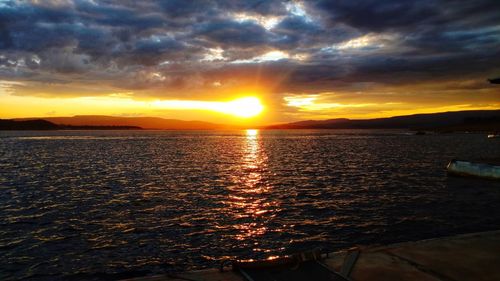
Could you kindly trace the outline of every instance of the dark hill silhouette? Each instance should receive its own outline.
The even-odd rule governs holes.
[[[121,117],[98,115],[78,115],[71,117],[48,117],[43,119],[59,125],[82,126],[131,126],[140,127],[144,129],[184,130],[200,130],[221,129],[228,128],[228,126],[206,122],[200,121],[187,121],[172,119],[168,119],[153,117]],[[24,120],[33,118],[23,118]]]
[[[495,84],[500,84],[500,76],[499,78],[489,79],[488,80],[490,83]]]
[[[79,126],[63,125],[59,125],[49,121],[40,119],[30,120],[0,120],[0,130],[137,130],[142,128],[135,126]]]
[[[494,131],[500,129],[500,110],[476,110],[472,111],[464,111],[426,114],[419,114],[386,118],[381,118],[360,120],[340,119],[318,120],[312,120],[268,126],[265,129],[403,129],[426,130],[470,130],[476,130]]]
[[[260,127],[263,129],[403,129],[449,131],[500,131],[500,110],[474,110],[472,111],[465,111],[410,115],[385,118],[354,120],[342,118],[325,120],[311,120]],[[90,129],[94,130],[103,129],[137,129],[190,130],[237,129],[245,129],[240,127],[210,123],[201,121],[186,121],[153,117],[120,117],[93,115],[83,115],[71,117],[61,117],[35,118],[14,119],[18,121],[29,122],[16,125],[18,129],[24,130],[35,129]],[[1,120],[6,122],[2,128],[9,128],[13,126],[13,120]]]
[[[16,121],[12,120],[4,120],[0,119],[0,130],[55,130],[59,129],[59,126],[51,122],[44,120],[39,119],[35,120]]]

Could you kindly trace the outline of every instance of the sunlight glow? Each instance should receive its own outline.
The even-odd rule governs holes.
[[[250,129],[246,130],[247,139],[248,138],[253,138],[258,135],[258,130],[254,129]]]
[[[345,49],[349,49],[362,48],[371,45],[375,40],[374,36],[366,35],[361,37],[360,37],[349,40],[336,45],[335,44],[335,48],[341,50]]]
[[[236,64],[255,63],[268,62],[277,61],[285,59],[300,61],[305,61],[309,59],[309,55],[305,53],[300,53],[294,54],[292,55],[286,52],[278,50],[273,50],[275,51],[270,51],[258,56],[254,57],[250,59],[245,59],[235,60],[230,63]]]
[[[266,53],[259,57],[258,57],[260,61],[274,61],[282,59],[287,58],[289,57],[287,53],[280,51],[276,50],[278,51],[273,51]]]
[[[303,2],[301,1],[290,1],[292,2],[288,2],[285,6],[286,10],[291,14],[295,16],[298,16],[304,18],[306,22],[312,22],[312,20],[311,16],[307,13]]]
[[[236,60],[235,60],[230,63],[237,63],[235,64],[244,63],[255,63],[271,61],[277,61],[283,59],[287,59],[290,57],[288,53],[282,51],[276,50],[272,51],[270,51],[259,56],[250,59]]]
[[[309,96],[293,97],[284,97],[284,99],[286,103],[287,106],[296,107],[301,107],[313,105],[318,96],[314,95],[307,95]]]
[[[242,98],[232,101],[224,103],[219,107],[220,112],[225,113],[231,114],[237,116],[246,118],[255,116],[261,113],[264,108],[259,99],[255,97],[245,97],[247,98]]]
[[[164,109],[191,110],[208,110],[244,118],[250,118],[258,115],[265,109],[258,97],[243,97],[235,100],[224,102],[198,101],[174,100],[165,100],[152,102],[154,106]]]
[[[347,51],[351,50],[352,51],[361,49],[368,50],[375,50],[386,47],[386,46],[391,44],[397,39],[397,35],[393,34],[374,34],[370,33],[365,35],[342,42],[333,45],[322,49],[323,51],[327,51],[331,52],[336,51]]]
[[[231,15],[231,17],[235,20],[239,22],[252,21],[260,25],[266,29],[267,30],[269,30],[273,28],[281,21],[282,17],[274,16],[263,16],[258,14],[244,13],[236,13]]]
[[[209,48],[207,51],[207,52],[201,60],[202,61],[206,61],[210,62],[215,61],[221,61],[225,60],[224,54],[223,56],[224,51],[222,48],[218,47],[216,48]]]
[[[284,97],[284,102],[285,100],[287,106],[296,107],[303,111],[313,111],[333,109],[340,108],[356,108],[372,106],[377,105],[372,103],[348,104],[337,103],[325,102],[317,102],[318,98],[318,95],[306,95],[302,96],[298,96],[296,97],[292,96],[288,97]]]

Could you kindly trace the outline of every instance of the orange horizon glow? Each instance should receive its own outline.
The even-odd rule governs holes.
[[[78,115],[100,115],[126,117],[156,117],[181,120],[196,120],[231,125],[240,125],[248,127],[304,120],[322,120],[336,118],[363,119],[379,118],[426,113],[471,110],[489,110],[500,109],[498,92],[491,90],[480,92],[471,97],[457,98],[451,103],[449,98],[431,101],[429,96],[421,99],[417,99],[405,96],[397,97],[377,93],[367,94],[362,97],[353,97],[342,92],[320,92],[313,94],[301,94],[285,93],[275,99],[266,87],[247,87],[219,92],[210,92],[210,99],[182,99],[174,98],[159,99],[131,92],[116,92],[95,96],[73,96],[61,97],[15,93],[4,85],[0,90],[0,118],[37,118],[66,117]]]
[[[152,103],[154,106],[165,109],[180,110],[207,110],[230,115],[242,118],[250,118],[258,115],[265,109],[259,98],[251,96],[252,97],[244,97],[225,102],[209,101],[199,101],[177,100],[165,100],[161,101],[159,100]]]
[[[147,116],[180,119],[221,119],[222,115],[226,122],[246,122],[257,117],[263,113],[266,107],[258,96],[240,96],[231,100],[219,101],[168,99],[164,100],[137,100],[126,94],[112,94],[104,96],[53,98],[7,95],[3,97],[0,106],[0,118],[59,117],[81,115],[104,115],[129,117],[138,116]],[[232,116],[229,120],[226,116]]]

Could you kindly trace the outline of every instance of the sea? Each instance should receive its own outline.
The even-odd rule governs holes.
[[[6,131],[0,132],[0,280],[109,280],[216,267],[222,262],[233,259],[263,258],[314,249],[330,252],[358,246],[377,245],[500,229],[500,181],[447,176],[446,167],[451,159],[473,160],[500,157],[500,139],[488,139],[485,134],[431,134],[421,135],[399,130],[252,130],[230,131]]]

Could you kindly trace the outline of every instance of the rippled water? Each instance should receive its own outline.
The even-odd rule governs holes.
[[[446,177],[445,167],[450,159],[500,156],[500,143],[479,134],[460,134],[415,136],[398,131],[304,131],[251,131],[116,131],[6,132],[0,132],[0,279],[60,280],[110,279],[214,266],[220,259],[238,257],[262,257],[318,247],[328,252],[357,245],[388,243],[500,228],[500,183],[493,181]]]

